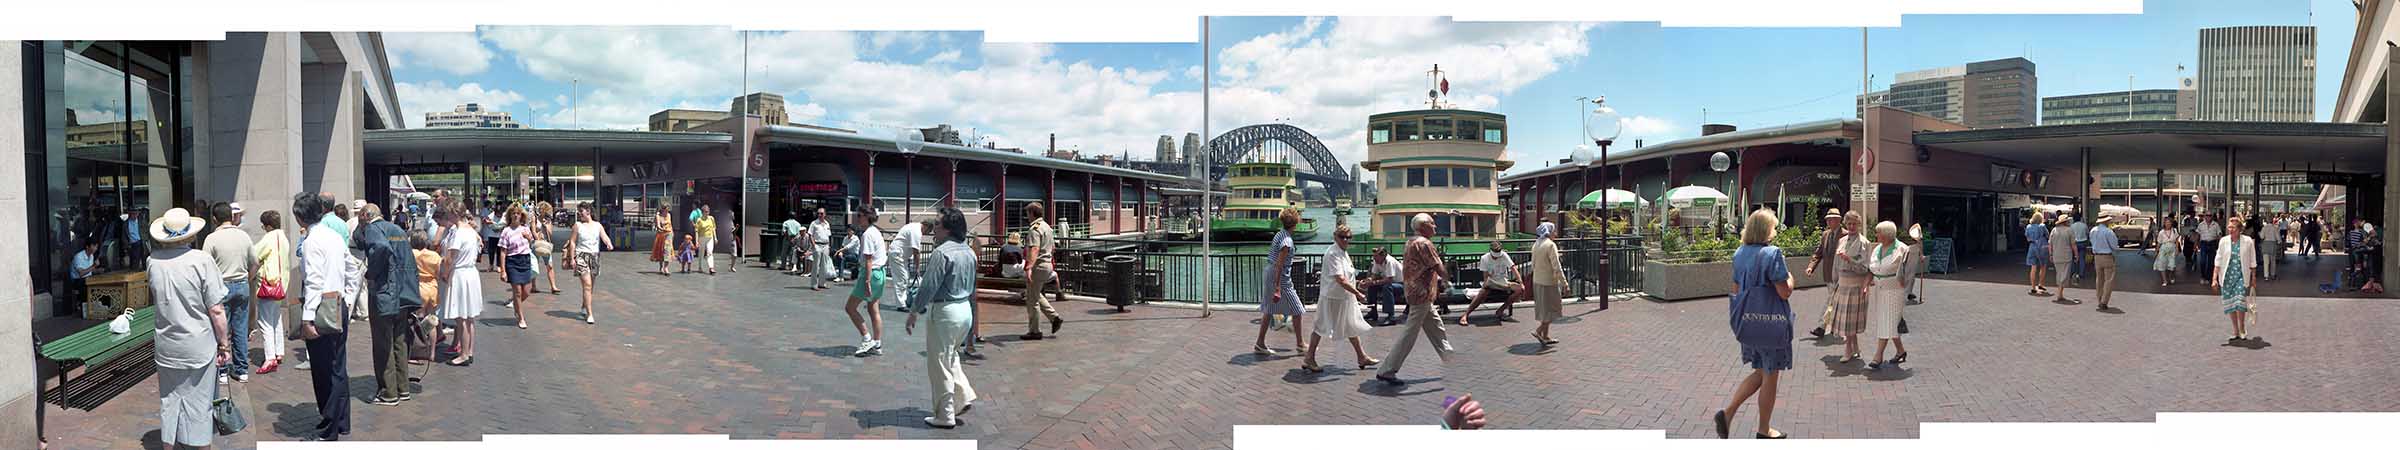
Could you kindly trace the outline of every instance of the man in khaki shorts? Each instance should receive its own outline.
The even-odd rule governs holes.
[[[1052,229],[1045,220],[1047,211],[1041,202],[1031,202],[1025,208],[1025,215],[1032,221],[1027,232],[1024,252],[1026,256],[1026,285],[1022,294],[1028,317],[1028,333],[1020,336],[1024,340],[1039,340],[1047,337],[1039,327],[1040,321],[1045,316],[1050,322],[1049,334],[1057,333],[1064,320],[1057,314],[1049,299],[1043,296],[1045,289],[1054,289],[1055,276],[1053,258],[1055,242]],[[1059,301],[1063,302],[1063,291],[1055,291]]]

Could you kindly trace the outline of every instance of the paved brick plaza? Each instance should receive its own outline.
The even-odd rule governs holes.
[[[1927,304],[1908,307],[1910,360],[1902,369],[1869,374],[1862,363],[1837,366],[1841,345],[1806,339],[1824,304],[1824,288],[1797,291],[1793,307],[1803,325],[1792,371],[1784,376],[1774,425],[1800,438],[1893,438],[1917,436],[1919,422],[2151,422],[2156,412],[2389,411],[2400,409],[2400,385],[2388,377],[2400,364],[2390,357],[2400,352],[2400,302],[2381,299],[2262,298],[2262,322],[2252,330],[2269,345],[2259,349],[2225,346],[2230,326],[2213,297],[2120,292],[2112,302],[2123,314],[2096,313],[2092,304],[2066,306],[2026,295],[2021,285],[1933,280],[1926,287]],[[1567,306],[1568,322],[1553,327],[1554,338],[1565,342],[1548,353],[1530,343],[1530,321],[1498,326],[1479,315],[1475,327],[1457,331],[1463,355],[1447,367],[1451,383],[1485,402],[1495,428],[1598,429],[1667,429],[1669,437],[1713,437],[1709,415],[1725,403],[1747,368],[1740,363],[1727,323],[1724,298],[1669,303],[1623,301],[1600,313],[1588,304]],[[1736,438],[1755,433],[1755,404],[1747,404],[1733,423]],[[2071,295],[2089,300],[2090,290],[2075,289]],[[1863,357],[1872,359],[1872,346],[1862,346]]]
[[[814,292],[801,287],[803,279],[756,269],[713,277],[698,273],[659,277],[641,254],[608,254],[596,301],[600,323],[589,327],[578,320],[576,294],[535,294],[530,330],[515,330],[497,274],[485,273],[487,304],[474,367],[435,366],[414,400],[392,408],[362,403],[372,392],[364,332],[351,337],[354,440],[479,440],[483,434],[626,433],[728,434],[738,439],[873,438],[976,438],[984,448],[1093,449],[1230,448],[1234,424],[1434,424],[1447,387],[1441,362],[1423,348],[1401,375],[1417,383],[1393,389],[1335,363],[1351,360],[1347,346],[1322,358],[1330,371],[1314,376],[1299,372],[1297,356],[1258,360],[1250,354],[1255,314],[1225,311],[1202,321],[1193,310],[1139,307],[1123,315],[1100,303],[1072,302],[1058,306],[1070,321],[1059,339],[1021,343],[1023,308],[994,302],[981,305],[993,342],[985,348],[986,360],[968,360],[968,374],[983,398],[958,430],[934,430],[920,423],[930,401],[919,337],[902,334],[903,315],[886,311],[887,355],[859,360],[848,355],[858,336],[839,309],[845,291]],[[52,409],[48,426],[56,449],[157,447],[156,383],[148,379],[92,412]],[[223,448],[250,448],[258,440],[298,440],[318,420],[305,372],[287,366],[286,370],[236,384],[236,397],[253,416],[253,432],[218,439]],[[1368,343],[1378,355],[1390,345],[1387,338]],[[1289,349],[1287,331],[1270,346]]]
[[[1741,374],[1724,320],[1723,298],[1669,303],[1624,300],[1597,314],[1591,304],[1570,305],[1554,334],[1566,343],[1546,354],[1530,343],[1531,320],[1499,326],[1480,313],[1474,327],[1451,327],[1462,356],[1445,366],[1423,346],[1402,375],[1418,383],[1388,389],[1352,368],[1348,345],[1328,341],[1327,374],[1302,374],[1296,356],[1261,360],[1249,354],[1255,314],[1227,310],[1203,321],[1186,309],[1138,308],[1120,315],[1101,303],[1069,302],[1060,309],[1071,320],[1060,339],[1020,343],[1022,308],[996,303],[982,304],[994,342],[967,369],[983,398],[959,430],[934,430],[919,423],[929,402],[918,336],[902,335],[902,314],[886,316],[887,355],[863,360],[847,356],[857,336],[838,310],[844,291],[813,292],[800,287],[802,279],[755,269],[735,274],[657,276],[639,254],[610,254],[597,301],[601,323],[590,327],[575,320],[574,295],[536,294],[531,330],[515,330],[493,274],[477,363],[468,369],[436,365],[415,400],[393,408],[356,403],[352,440],[476,440],[487,434],[620,433],[728,434],[736,438],[971,438],[986,448],[1227,448],[1235,424],[1432,424],[1443,396],[1471,392],[1487,404],[1495,428],[1667,429],[1672,437],[1708,436],[1707,414],[1720,406]],[[2027,296],[2015,285],[1936,280],[1928,286],[1929,303],[1910,308],[1912,360],[1903,370],[1874,374],[1833,364],[1839,345],[1802,340],[1795,369],[1786,376],[1776,426],[1798,437],[1912,437],[1921,421],[2147,421],[2161,411],[2367,411],[2400,409],[2400,384],[2388,381],[2400,349],[2400,303],[2369,299],[2271,298],[2263,301],[2265,348],[2224,347],[2225,322],[2211,297],[2120,292],[2115,315]],[[58,449],[157,447],[155,384],[148,379],[93,412],[52,410],[49,426]],[[235,397],[255,416],[253,432],[221,439],[226,448],[248,448],[257,440],[295,440],[317,420],[305,371],[288,370],[236,385]],[[363,332],[351,339],[353,394],[364,400],[372,390]],[[1823,301],[1821,288],[1796,294],[1800,320],[1814,323]],[[1379,358],[1398,329],[1377,328],[1367,346]],[[1746,408],[1734,430],[1750,434],[1756,409]],[[1287,349],[1289,333],[1276,333],[1268,342]]]

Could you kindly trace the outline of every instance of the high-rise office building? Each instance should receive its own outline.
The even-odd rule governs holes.
[[[468,103],[455,107],[451,112],[426,112],[423,126],[426,128],[523,128],[507,112],[486,110],[477,103]]]
[[[1154,158],[1155,161],[1164,162],[1181,162],[1177,157],[1176,148],[1176,142],[1173,136],[1169,135],[1160,135],[1157,141]]]
[[[2193,104],[2190,99],[2194,91],[2178,89],[2148,89],[2142,90],[2108,92],[2051,97],[2045,97],[2042,101],[2041,124],[2056,125],[2145,120],[2192,120],[2191,110],[2183,107]]]
[[[2314,26],[2238,26],[2200,29],[2198,46],[2197,118],[2206,120],[2306,122],[2314,120],[2315,52],[2316,42]]]
[[[2006,58],[1946,67],[1899,73],[1888,90],[1867,93],[1858,97],[1857,106],[1861,117],[1866,106],[1884,105],[1981,128],[2031,126],[2037,121],[2038,87],[2035,63],[2023,58]]]

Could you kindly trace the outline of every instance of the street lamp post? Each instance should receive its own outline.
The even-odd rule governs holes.
[[[1596,260],[1597,283],[1601,285],[1603,309],[1606,304],[1609,291],[1611,258],[1608,253],[1610,227],[1606,188],[1596,189],[1589,183],[1589,166],[1592,159],[1586,159],[1582,162],[1586,189],[1602,193],[1599,204],[1601,212],[1598,216],[1598,250],[1600,254]],[[1596,158],[1604,172],[1608,166],[1608,148],[1623,130],[1622,117],[1617,118],[1618,122],[1608,138],[1595,138],[1590,134],[1589,119],[1591,115],[1615,115],[1615,111],[1605,103],[1605,96],[1578,97],[1578,114],[1584,125],[1585,138],[1598,147]],[[1584,296],[1586,283],[1576,283],[1578,297]],[[1594,107],[1589,114],[1584,113],[1581,104],[1588,101]],[[1603,183],[1608,181],[1604,173]],[[1586,276],[1587,281],[1595,277]]]

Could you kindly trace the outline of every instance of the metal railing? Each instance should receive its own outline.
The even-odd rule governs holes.
[[[1265,273],[1271,257],[1266,242],[1218,242],[1207,255],[1195,243],[1128,239],[1057,238],[1060,247],[1054,255],[1059,279],[1067,293],[1100,297],[1115,283],[1135,283],[1134,293],[1140,301],[1200,301],[1204,288],[1215,303],[1256,304],[1266,296]],[[1596,238],[1562,238],[1557,241],[1574,296],[1639,292],[1645,256],[1638,236],[1613,236],[1604,240]],[[1444,302],[1463,302],[1466,291],[1479,287],[1483,275],[1478,264],[1488,240],[1436,240],[1447,249],[1442,256],[1447,267]],[[1330,243],[1301,244],[1291,261],[1292,281],[1303,304],[1314,304],[1319,290],[1322,248]],[[1350,246],[1351,262],[1361,274],[1372,267],[1372,248],[1385,246],[1398,255],[1405,241],[1355,241]],[[1137,272],[1123,279],[1111,274],[1103,258],[1116,255],[1135,257]],[[978,252],[989,277],[996,277],[997,240],[984,235]],[[1502,240],[1512,260],[1522,267],[1530,261],[1531,239]],[[1600,287],[1602,254],[1607,253],[1610,263],[1605,269],[1608,285]]]

